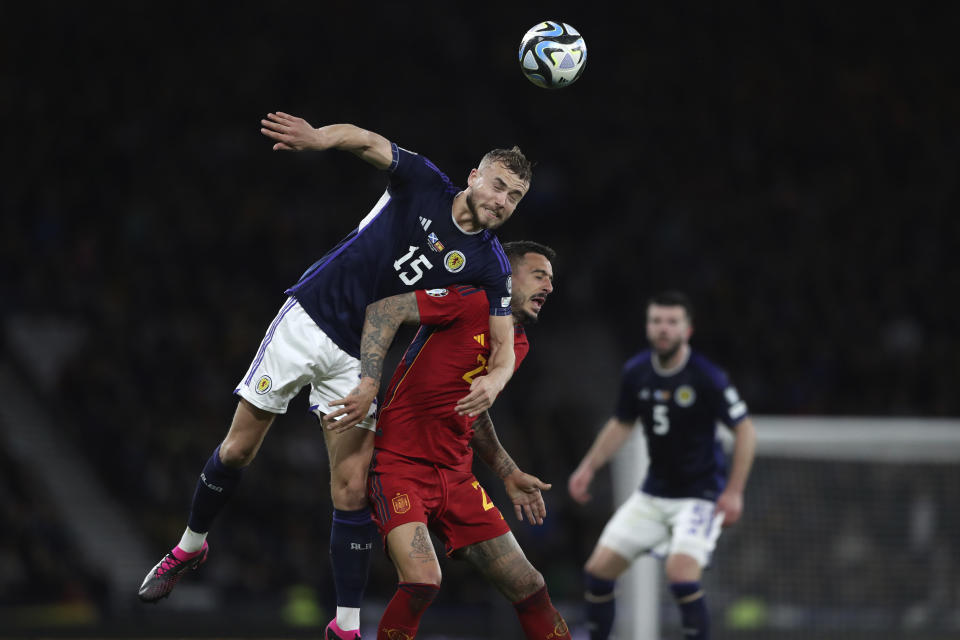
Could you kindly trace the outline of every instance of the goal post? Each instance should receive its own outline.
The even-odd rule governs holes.
[[[757,455],[745,498],[742,522],[724,531],[704,581],[716,639],[735,638],[908,638],[920,640],[960,637],[960,420],[903,417],[752,416],[757,430]],[[618,590],[617,639],[659,640],[661,631],[668,637],[678,629],[678,615],[664,585],[662,563],[644,557],[622,579]],[[648,462],[641,429],[613,462],[614,495],[618,505],[638,487]],[[722,426],[718,431],[729,446],[730,436]]]

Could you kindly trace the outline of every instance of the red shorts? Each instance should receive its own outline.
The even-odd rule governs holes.
[[[498,537],[510,531],[509,527],[474,475],[467,471],[456,471],[408,459],[379,449],[375,455],[376,465],[368,477],[368,494],[372,506],[373,518],[385,542],[390,530],[410,522],[423,522],[445,545],[447,554],[466,546]]]

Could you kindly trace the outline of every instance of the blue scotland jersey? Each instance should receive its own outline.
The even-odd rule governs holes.
[[[393,158],[387,190],[369,213],[349,235],[305,272],[297,283],[285,292],[295,298],[323,331],[344,351],[359,359],[361,333],[367,305],[376,300],[408,291],[448,287],[457,283],[471,283],[486,291],[491,315],[510,315],[510,264],[496,236],[488,230],[467,234],[454,221],[452,215],[453,200],[460,190],[428,159],[392,144]]]
[[[641,490],[651,495],[668,498],[700,498],[716,501],[726,484],[727,460],[715,433],[718,420],[732,429],[748,415],[747,407],[729,381],[726,373],[700,354],[690,351],[687,361],[676,370],[661,372],[654,366],[652,350],[645,350],[629,360],[623,368],[620,391],[615,416],[626,424],[641,419],[649,450],[650,466]]]

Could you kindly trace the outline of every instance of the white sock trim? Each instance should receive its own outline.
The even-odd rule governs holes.
[[[198,533],[187,527],[184,532],[178,545],[184,552],[193,553],[200,551],[208,535],[206,532],[202,533]]]
[[[344,631],[359,630],[360,624],[360,608],[342,607],[338,606],[336,616],[337,625]]]

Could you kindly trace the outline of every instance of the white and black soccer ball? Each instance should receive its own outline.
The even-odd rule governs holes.
[[[554,21],[544,21],[536,25],[526,32],[522,39],[519,51],[519,61],[523,74],[534,84],[543,88],[555,89],[569,86],[581,76],[585,67],[587,56],[587,49],[584,39],[575,28],[568,24]]]

